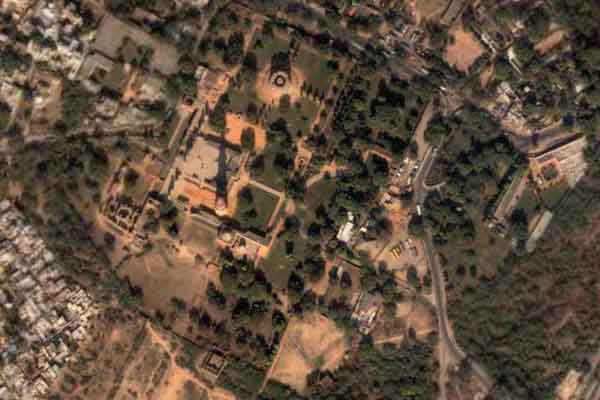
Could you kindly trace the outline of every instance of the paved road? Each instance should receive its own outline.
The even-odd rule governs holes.
[[[420,166],[414,181],[415,194],[415,198],[416,204],[422,206],[424,202],[427,195],[427,191],[425,183],[428,176],[434,164],[435,159],[437,155],[437,148],[430,147],[425,155],[425,157]]]
[[[431,272],[432,287],[436,308],[438,323],[438,327],[441,350],[447,358],[444,359],[445,364],[441,366],[441,375],[444,379],[448,365],[456,364],[467,356],[467,355],[458,345],[450,329],[447,311],[447,305],[444,275],[433,244],[432,233],[426,228],[426,234],[423,241],[425,254],[429,268]],[[426,155],[415,180],[415,199],[418,205],[423,205],[428,190],[425,184],[427,178],[433,166],[437,153],[437,149],[430,149]],[[485,384],[489,391],[494,383],[490,376],[480,364],[471,360],[470,362],[473,369]],[[445,400],[445,385],[441,381],[441,397]]]

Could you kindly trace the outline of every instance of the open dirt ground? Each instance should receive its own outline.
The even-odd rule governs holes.
[[[573,398],[577,391],[580,385],[581,374],[574,370],[570,370],[566,377],[563,380],[556,388],[557,400],[569,400]]]
[[[128,400],[132,399],[147,400],[235,400],[234,396],[223,389],[210,388],[191,371],[178,365],[176,361],[181,343],[148,323],[145,328],[147,333],[144,341],[135,354],[125,371],[124,378],[115,398],[117,400]]]
[[[187,254],[176,255],[163,243],[157,243],[150,252],[141,257],[135,257],[129,260],[121,267],[120,275],[129,277],[133,285],[141,287],[143,291],[143,306],[150,311],[157,310],[167,313],[170,309],[171,299],[175,297],[181,298],[189,305],[194,305],[205,298],[205,293],[209,280],[219,286],[219,271],[217,267],[211,264],[207,265],[196,265],[194,259]],[[205,309],[211,309],[207,303]]]
[[[494,68],[493,64],[483,70],[480,75],[480,83],[482,88],[485,88],[490,81],[492,77],[494,72]]]
[[[226,118],[227,133],[225,137],[226,141],[232,144],[240,146],[241,144],[241,138],[243,130],[247,128],[251,128],[254,130],[255,140],[255,146],[254,150],[258,152],[262,151],[266,147],[267,141],[266,133],[265,129],[246,120],[242,117],[232,113],[227,113]]]
[[[94,322],[95,326],[91,331],[93,335],[87,344],[79,348],[78,352],[61,372],[61,375],[52,389],[52,393],[59,394],[61,399],[70,400],[80,399],[93,400],[105,400],[108,394],[117,394],[123,376],[140,345],[145,340],[146,332],[142,319],[126,317],[121,311],[107,310]]]
[[[424,339],[428,334],[436,329],[437,322],[432,309],[421,303],[414,302],[410,313],[408,314],[407,319],[408,326],[414,329],[418,339]]]
[[[390,320],[380,320],[373,330],[372,335],[376,344],[391,343],[399,343],[408,336],[409,329],[413,329],[418,340],[425,340],[430,333],[436,330],[437,323],[434,311],[432,307],[422,301],[408,300],[397,304],[395,317]]]
[[[567,34],[566,30],[561,29],[554,32],[536,44],[534,47],[535,50],[542,55],[543,55],[550,51],[560,44]]]
[[[303,72],[299,68],[292,67],[292,79],[285,87],[280,88],[270,83],[269,79],[270,71],[270,65],[267,65],[259,74],[257,79],[256,90],[258,96],[265,104],[273,106],[278,106],[280,97],[286,94],[290,96],[290,101],[292,104],[300,98],[301,94],[301,86],[305,79]]]
[[[159,345],[151,335],[147,335],[139,350],[133,359],[126,368],[122,383],[115,397],[118,400],[127,400],[132,396],[149,399],[153,398],[157,386],[162,380],[165,374],[171,365],[171,361],[169,353]]]
[[[343,332],[336,327],[334,322],[317,313],[313,313],[301,319],[294,318],[290,321],[280,348],[278,356],[273,365],[271,378],[287,384],[302,393],[306,387],[306,376],[315,368],[334,370],[339,366],[348,348],[348,344]]]
[[[473,34],[465,29],[462,25],[458,25],[450,30],[449,34],[454,37],[454,42],[448,45],[445,52],[444,57],[448,64],[452,65],[461,71],[466,72],[476,59],[483,54],[485,50],[481,44]]]
[[[425,20],[433,19],[434,18],[439,18],[445,10],[448,4],[448,0],[405,0],[406,5],[415,19],[415,22],[418,24]]]
[[[186,219],[180,230],[181,245],[179,246],[180,250],[180,255],[189,260],[194,259],[199,255],[204,261],[203,266],[214,261],[218,256],[218,251],[216,243],[217,235],[216,229],[213,229],[202,221],[196,221],[196,217],[192,216]]]

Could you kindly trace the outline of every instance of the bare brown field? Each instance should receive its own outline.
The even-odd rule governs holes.
[[[116,400],[127,400],[132,397],[143,399],[152,399],[158,385],[163,379],[167,371],[171,366],[172,363],[170,355],[167,350],[157,343],[152,334],[148,334],[146,338],[135,356],[126,368],[122,383],[115,397]],[[148,327],[145,329],[152,329]]]
[[[423,21],[440,17],[446,8],[448,4],[448,0],[406,0],[406,4],[411,11],[414,17],[417,24],[419,24]]]
[[[416,333],[418,339],[422,340],[430,333],[436,329],[436,321],[432,309],[423,304],[415,302],[411,312],[408,316],[407,321],[409,327],[413,329]]]
[[[215,208],[216,206],[217,195],[215,191],[208,187],[200,187],[196,184],[192,182],[184,182],[181,190],[181,194],[189,199],[189,203],[195,206],[201,205],[211,209]]]
[[[576,398],[576,394],[581,386],[580,384],[581,374],[574,370],[570,370],[566,377],[561,382],[556,389],[557,400],[568,400]]]
[[[204,261],[203,266],[214,261],[218,255],[218,251],[216,241],[216,231],[203,222],[198,220],[197,222],[193,216],[187,219],[180,230],[180,237],[182,245],[180,247],[181,256],[189,260],[194,259],[194,263],[196,264],[195,258],[199,255]]]
[[[213,310],[212,306],[206,301],[205,291],[210,280],[218,286],[220,285],[218,268],[212,264],[206,265],[196,265],[194,257],[185,253],[176,256],[166,243],[158,242],[150,252],[141,257],[135,257],[127,261],[120,270],[120,275],[129,278],[133,284],[142,288],[144,294],[142,304],[147,311],[160,310],[167,315],[171,309],[171,298],[176,297],[183,299],[189,306],[201,303],[206,310]],[[189,240],[193,233],[184,229],[183,237]]]
[[[493,75],[494,71],[494,66],[493,64],[484,69],[480,75],[480,83],[482,88],[485,88],[490,81]]]
[[[294,349],[289,349],[284,352],[277,361],[277,367],[271,377],[271,378],[284,383],[301,393],[305,390],[307,385],[306,378],[308,374],[313,370],[312,366],[299,352]]]
[[[543,55],[550,51],[560,44],[566,35],[567,31],[563,29],[554,32],[536,44],[534,47],[535,50],[542,55]]]
[[[448,45],[445,52],[444,57],[448,64],[452,65],[461,71],[466,72],[479,56],[483,54],[485,50],[481,44],[473,34],[465,29],[461,24],[452,28],[449,33],[454,37],[454,42]]]
[[[317,313],[313,313],[301,319],[295,318],[291,320],[285,334],[285,338],[280,347],[280,355],[273,366],[271,378],[286,384],[302,393],[306,387],[306,376],[315,368],[335,370],[340,364],[348,348],[347,340],[343,332],[336,327],[334,322]]]
[[[290,104],[296,102],[301,96],[301,85],[305,78],[303,73],[300,69],[293,67],[292,70],[292,78],[290,83],[281,88],[271,84],[269,80],[270,70],[270,66],[266,66],[259,74],[257,79],[256,90],[259,99],[268,105],[274,106],[278,106],[280,98],[286,94],[290,96]]]
[[[398,343],[408,336],[409,329],[413,329],[418,340],[425,340],[430,333],[436,330],[437,322],[433,309],[425,303],[412,300],[407,300],[396,305],[396,312],[394,318],[379,319],[372,333],[373,338],[376,344],[391,343]]]
[[[236,145],[241,146],[241,139],[242,133],[246,128],[250,128],[254,130],[255,140],[255,146],[254,150],[258,152],[262,151],[266,147],[267,141],[266,133],[265,129],[255,124],[253,124],[246,120],[242,117],[232,113],[227,113],[226,118],[226,122],[227,130],[225,138],[227,142]]]
[[[130,400],[134,398],[140,400],[235,400],[234,396],[225,390],[210,388],[192,371],[179,365],[176,361],[182,345],[177,338],[166,333],[147,323],[145,329],[146,335],[143,341],[129,358],[129,363],[125,369],[122,382],[115,395],[114,400]]]

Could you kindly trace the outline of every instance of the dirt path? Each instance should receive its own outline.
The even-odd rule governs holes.
[[[309,188],[315,184],[319,181],[324,178],[325,174],[328,173],[333,177],[337,176],[337,172],[346,169],[346,168],[342,166],[338,166],[334,160],[331,164],[324,165],[318,174],[314,175],[307,179],[306,183],[306,187]]]
[[[399,334],[401,335],[397,335],[375,341],[374,342],[375,345],[383,344],[388,343],[395,343],[400,342],[404,339],[405,335],[403,334]]]
[[[540,55],[544,55],[553,49],[560,44],[566,35],[568,31],[561,29],[552,33],[542,40],[536,44],[535,44],[534,48]]]

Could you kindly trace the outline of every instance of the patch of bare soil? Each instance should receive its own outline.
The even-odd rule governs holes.
[[[109,309],[97,317],[91,330],[92,336],[86,344],[82,345],[66,366],[62,370],[59,378],[51,390],[51,394],[55,394],[64,399],[104,400],[109,396],[115,396],[120,386],[123,375],[131,361],[144,341],[147,333],[142,320],[119,310]]]
[[[490,81],[493,75],[494,70],[494,66],[493,64],[484,69],[480,75],[480,83],[482,88],[485,88]]]
[[[206,300],[204,295],[209,282],[220,285],[218,268],[212,264],[206,265],[197,265],[193,257],[186,254],[176,255],[171,248],[164,243],[157,243],[153,250],[141,257],[134,257],[124,264],[119,272],[121,276],[128,277],[133,285],[140,287],[143,291],[142,305],[150,312],[158,309],[167,315],[172,309],[171,300],[175,297],[182,299],[189,305],[194,305],[203,300],[203,307],[208,310],[213,309]]]
[[[405,0],[406,4],[409,11],[412,15],[415,20],[416,24],[420,24],[423,21],[427,20],[441,17],[448,4],[448,0]]]
[[[266,133],[265,129],[255,124],[251,123],[242,117],[232,113],[227,113],[226,118],[226,125],[227,129],[225,137],[226,141],[235,145],[241,146],[241,141],[242,133],[245,129],[250,128],[254,131],[255,142],[255,146],[254,150],[258,152],[262,151],[266,147],[267,141]]]
[[[543,55],[550,51],[560,44],[565,37],[567,32],[567,31],[562,29],[554,32],[536,44],[534,47],[535,50],[542,55]]]
[[[317,313],[313,313],[301,319],[291,319],[285,334],[285,340],[282,342],[276,362],[273,366],[271,378],[277,380],[290,386],[301,393],[306,389],[306,376],[314,369],[322,369],[335,370],[340,364],[348,348],[347,340],[343,332],[336,327],[334,322]]]
[[[149,395],[143,396],[142,393],[137,393],[135,398],[142,400],[235,400],[235,397],[230,393],[222,389],[216,389],[208,387],[204,382],[199,380],[197,376],[189,370],[178,365],[176,361],[178,346],[174,347],[166,334],[160,331],[151,325],[148,325],[148,336],[147,345],[140,350],[140,355],[139,359],[143,360],[147,358],[146,352],[151,351],[158,352],[163,357],[158,368],[154,370],[152,377],[152,390]],[[131,378],[139,381],[143,381],[143,374],[137,374]],[[144,365],[142,368],[149,369],[148,365]],[[135,367],[137,359],[131,364]],[[131,394],[133,392],[129,391],[127,393]],[[160,376],[156,375],[160,372]]]
[[[453,43],[449,44],[446,49],[444,56],[445,59],[449,64],[454,66],[461,71],[466,72],[476,59],[482,55],[485,51],[482,45],[470,31],[465,30],[461,24],[452,28],[449,33],[454,39]]]
[[[570,370],[566,377],[563,380],[557,387],[556,390],[557,400],[569,400],[575,398],[575,395],[580,385],[581,381],[581,374],[574,370]]]

